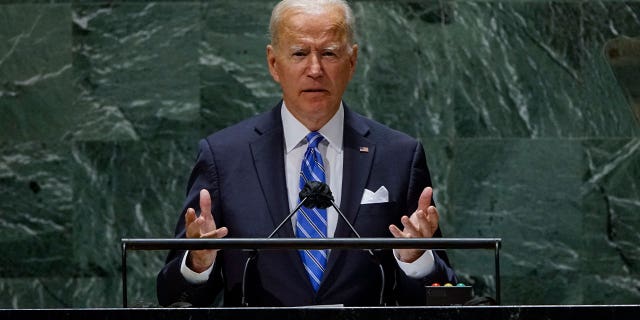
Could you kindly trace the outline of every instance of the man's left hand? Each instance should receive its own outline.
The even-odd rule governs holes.
[[[420,196],[417,210],[409,217],[405,215],[400,219],[404,229],[400,230],[396,225],[390,225],[389,229],[395,238],[431,238],[437,229],[439,216],[437,209],[431,203],[433,191],[431,187],[427,187],[423,191]],[[400,261],[411,263],[418,259],[426,251],[422,249],[395,249]]]

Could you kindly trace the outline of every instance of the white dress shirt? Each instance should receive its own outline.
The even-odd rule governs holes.
[[[290,210],[294,210],[298,203],[299,186],[301,165],[307,146],[306,136],[311,132],[292,115],[283,101],[281,115],[284,132],[285,154],[285,166],[287,190]],[[343,156],[344,108],[341,102],[340,108],[327,124],[318,131],[324,138],[318,146],[324,162],[326,181],[330,188],[337,206],[341,203],[343,168]],[[433,271],[434,265],[433,251],[429,250],[413,263],[406,263],[399,260],[396,254],[394,255],[399,266],[410,278],[421,278]],[[181,272],[187,281],[195,284],[207,281],[214,265],[201,273],[196,273],[186,266],[187,251],[182,261]],[[330,207],[327,210],[327,237],[333,237],[337,226],[338,214],[334,208]],[[295,227],[298,215],[293,214],[292,219],[293,231],[296,232]]]

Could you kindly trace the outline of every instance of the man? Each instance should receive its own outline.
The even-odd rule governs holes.
[[[342,102],[342,96],[355,71],[358,47],[354,42],[354,19],[350,7],[343,0],[284,0],[274,8],[270,22],[271,44],[267,46],[267,61],[272,78],[282,87],[283,99],[273,110],[220,131],[201,141],[198,159],[190,178],[184,214],[178,221],[176,236],[192,238],[249,237],[266,238],[297,204],[300,187],[309,179],[327,182],[342,210],[362,237],[439,237],[437,209],[432,205],[431,183],[422,147],[416,140],[352,112]],[[381,271],[366,252],[359,250],[306,250],[261,251],[250,265],[243,282],[244,267],[249,255],[239,250],[213,250],[171,251],[158,278],[158,297],[162,306],[182,301],[198,306],[209,306],[221,289],[224,293],[224,306],[239,306],[244,297],[250,306],[293,306],[323,304],[340,304],[350,306],[377,305],[382,294],[386,304],[420,305],[425,303],[424,283],[456,281],[443,252],[404,249],[377,253],[384,270],[386,284],[383,291]],[[352,237],[350,230],[333,209],[315,211],[305,207],[277,233],[277,237]]]

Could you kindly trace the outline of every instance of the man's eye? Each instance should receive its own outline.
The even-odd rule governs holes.
[[[327,51],[329,52],[325,52],[324,51],[323,56],[334,57],[337,55],[333,52]]]
[[[294,51],[293,56],[300,57],[304,57],[306,54],[303,52],[295,52]]]

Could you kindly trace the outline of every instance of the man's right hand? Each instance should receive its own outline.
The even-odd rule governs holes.
[[[211,210],[211,198],[209,192],[205,189],[200,190],[200,206],[201,212],[198,218],[193,208],[188,208],[185,214],[186,238],[220,238],[225,237],[228,233],[228,229],[224,227],[217,229]],[[218,250],[208,249],[203,250],[191,250],[186,262],[188,267],[195,272],[200,273],[208,269],[214,263]]]

